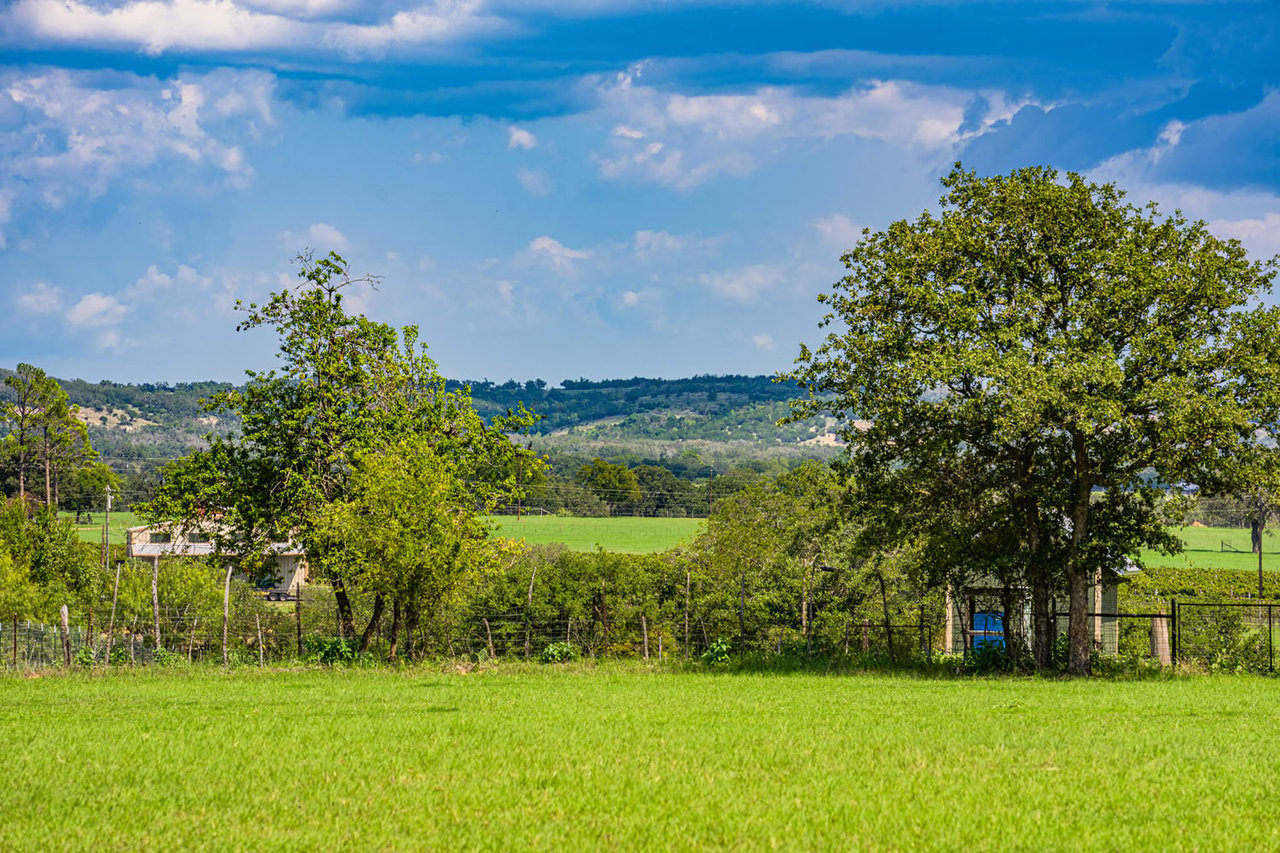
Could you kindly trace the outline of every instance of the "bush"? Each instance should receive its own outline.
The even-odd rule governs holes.
[[[562,663],[571,661],[577,658],[577,653],[573,646],[566,642],[554,642],[545,647],[539,655],[539,661],[543,663]]]
[[[722,637],[718,637],[704,650],[700,656],[701,662],[711,665],[722,665],[726,664],[730,661],[731,649],[730,643]]]
[[[94,652],[88,647],[81,647],[75,654],[73,658],[73,663],[82,666],[91,666],[95,663]]]
[[[153,663],[162,666],[169,666],[179,664],[183,659],[181,655],[171,650],[163,648],[159,648],[154,651],[152,658]]]
[[[354,646],[344,639],[320,637],[307,637],[305,643],[305,647],[308,655],[320,663],[329,665],[350,663],[356,659],[356,651]]]

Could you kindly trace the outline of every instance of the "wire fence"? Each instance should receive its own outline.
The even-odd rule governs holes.
[[[739,653],[818,655],[858,655],[902,663],[932,659],[941,649],[943,632],[929,622],[898,623],[870,622],[834,615],[821,624],[798,628],[793,624],[755,625],[748,636],[718,636],[698,616],[632,613],[623,618],[575,617],[535,618],[526,613],[450,614],[423,621],[410,636],[405,621],[397,627],[388,612],[371,623],[367,612],[357,614],[355,635],[345,632],[330,591],[313,587],[298,600],[277,603],[254,598],[232,607],[226,627],[227,658],[230,663],[271,665],[301,661],[330,662],[353,659],[362,647],[372,660],[426,656],[547,660],[547,654],[660,661],[697,658],[719,647]],[[1280,602],[1171,600],[1168,606],[1139,613],[1091,612],[1087,615],[1094,652],[1099,656],[1207,671],[1274,673],[1280,653]],[[71,664],[130,666],[180,662],[222,662],[224,627],[221,612],[161,608],[158,641],[155,613],[123,613],[113,622],[103,609],[77,613],[66,626],[26,620],[0,622],[0,658],[8,668],[30,669]],[[1058,613],[1059,642],[1066,636],[1066,613]],[[1002,636],[983,636],[983,647],[994,641],[1003,649]]]

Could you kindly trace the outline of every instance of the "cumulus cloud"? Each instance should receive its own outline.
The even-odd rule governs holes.
[[[99,328],[117,325],[123,320],[128,310],[127,306],[120,303],[116,297],[100,293],[90,293],[85,295],[66,313],[66,319],[71,326],[83,328]]]
[[[304,232],[283,231],[280,235],[281,242],[290,249],[295,251],[305,248],[315,249],[322,253],[330,251],[344,252],[349,250],[351,245],[349,238],[335,226],[324,222],[312,223]]]
[[[144,274],[122,293],[125,300],[134,300],[151,296],[159,292],[168,290],[176,285],[180,289],[186,291],[195,289],[208,290],[212,284],[212,279],[201,274],[191,266],[179,265],[173,275],[163,272],[155,265],[149,265]]]
[[[831,97],[805,94],[787,87],[762,87],[749,94],[691,96],[668,93],[640,83],[646,67],[641,64],[610,79],[598,81],[595,89],[602,112],[613,118],[609,152],[597,157],[601,174],[608,179],[633,178],[685,190],[718,176],[748,174],[776,140],[852,136],[883,141],[930,159],[949,156],[964,142],[1012,115],[1019,106],[999,92],[986,92],[976,101],[973,91],[897,80],[874,80]],[[980,115],[974,116],[974,103],[981,103]]]
[[[1258,218],[1250,218],[1234,220],[1222,219],[1211,220],[1208,224],[1211,231],[1220,236],[1239,240],[1256,259],[1268,259],[1280,254],[1280,204],[1275,211],[1269,212]]]
[[[160,168],[169,171],[161,180],[198,185],[206,183],[244,185],[254,173],[243,146],[260,141],[263,130],[273,124],[274,76],[254,71],[219,70],[202,75],[184,74],[170,80],[115,73],[42,69],[0,73],[0,92],[14,105],[16,131],[0,135],[0,154],[9,176],[0,178],[6,198],[22,200],[27,207],[58,209],[79,198],[95,198],[105,193],[115,181]]]
[[[37,282],[31,289],[20,295],[17,301],[20,309],[27,313],[37,315],[46,315],[55,313],[61,310],[63,306],[62,289],[43,282]]]
[[[764,264],[757,264],[730,270],[701,274],[699,280],[701,284],[722,297],[746,304],[755,303],[764,294],[787,283],[788,278],[783,267]]]
[[[508,148],[515,149],[529,150],[533,148],[537,145],[537,138],[532,132],[515,126],[508,127]]]
[[[526,262],[548,267],[560,275],[567,276],[574,274],[576,262],[591,258],[592,252],[588,249],[572,249],[548,236],[541,236],[532,240],[528,246],[521,254],[521,259]]]
[[[134,0],[112,7],[76,0],[18,0],[0,16],[0,31],[7,31],[9,41],[24,44],[38,43],[135,50],[155,56],[167,52],[211,51],[244,52],[269,49],[320,50],[342,54],[378,54],[395,49],[447,44],[483,34],[510,30],[510,24],[485,12],[481,0],[429,0],[413,8],[395,11],[386,18],[370,23],[323,19],[353,5],[342,0]]]
[[[764,351],[768,351],[776,349],[776,344],[772,336],[766,333],[760,333],[751,337],[752,344],[757,348]]]

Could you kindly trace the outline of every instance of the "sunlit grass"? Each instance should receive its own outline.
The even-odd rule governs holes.
[[[647,553],[664,551],[692,538],[705,524],[705,519],[633,517],[589,518],[550,516],[526,516],[520,520],[508,515],[492,519],[498,524],[499,535],[524,540],[530,544],[563,543],[572,550],[590,551],[600,547],[610,551],[630,553]]]
[[[1280,826],[1272,817],[1280,755],[1280,684],[1260,678],[1189,678],[1162,681],[936,680],[909,677],[653,673],[637,668],[531,668],[464,675],[431,671],[159,672],[92,677],[0,678],[0,748],[5,756],[6,783],[0,790],[0,849],[526,849],[748,848],[831,849],[1277,849]]]

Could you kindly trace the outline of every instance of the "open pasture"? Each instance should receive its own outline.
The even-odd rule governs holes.
[[[1157,681],[945,680],[905,677],[651,672],[640,668],[534,667],[459,675],[428,671],[168,671],[0,680],[0,748],[5,756],[6,782],[0,789],[0,849],[720,849],[1277,849],[1280,827],[1273,819],[1280,759],[1280,684],[1261,678],[1191,678]]]
[[[524,540],[530,544],[563,543],[572,550],[589,551],[601,547],[614,552],[645,553],[664,551],[692,538],[705,523],[705,519],[632,517],[593,518],[550,516],[495,516],[490,519],[495,523],[498,535]],[[144,523],[132,512],[112,512],[110,519],[110,534],[112,544],[124,544],[126,529]],[[100,543],[104,513],[92,513],[94,524],[76,526],[81,540]],[[75,514],[63,514],[73,519]]]
[[[706,524],[705,519],[636,517],[593,518],[552,516],[528,516],[518,519],[512,516],[500,516],[490,519],[496,523],[498,535],[523,540],[530,544],[562,543],[572,550],[592,551],[599,547],[610,551],[628,553],[648,553],[664,551],[690,539]]]
[[[1185,566],[1204,569],[1226,569],[1257,570],[1258,558],[1251,550],[1249,528],[1191,527],[1174,527],[1174,532],[1183,540],[1185,549],[1181,554],[1169,556],[1147,551],[1143,551],[1143,558],[1149,565],[1172,566]],[[1280,571],[1280,535],[1274,530],[1267,530],[1263,537],[1263,568],[1268,571]]]

